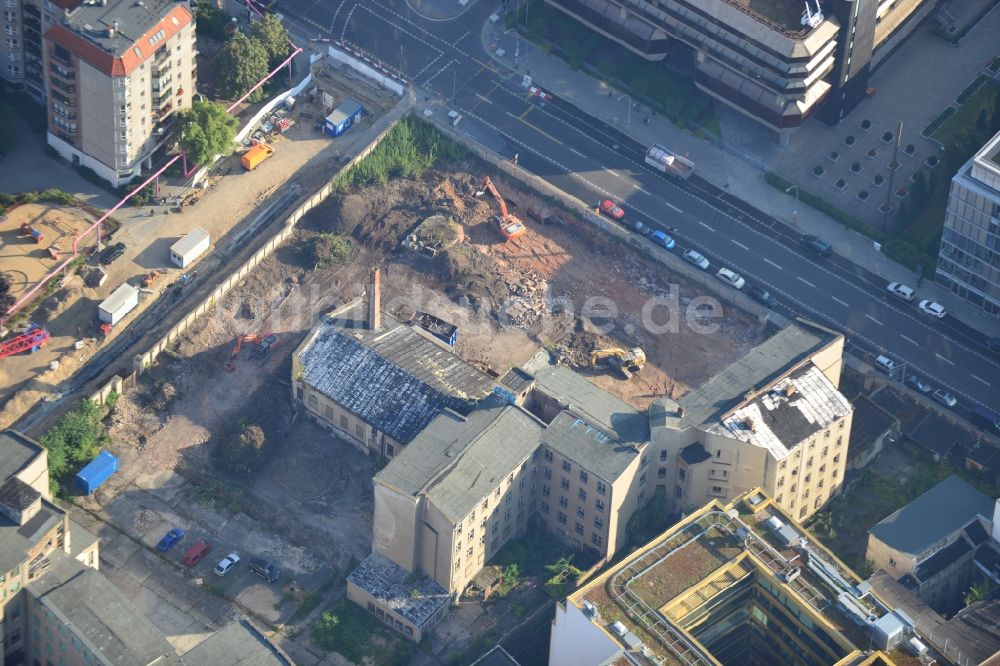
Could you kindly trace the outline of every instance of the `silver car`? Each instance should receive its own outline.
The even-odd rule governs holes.
[[[701,254],[694,250],[686,250],[683,255],[684,259],[702,270],[708,270],[710,265],[708,260]]]
[[[933,396],[934,400],[949,408],[954,408],[957,404],[957,399],[951,394],[943,389],[938,389],[934,391]]]

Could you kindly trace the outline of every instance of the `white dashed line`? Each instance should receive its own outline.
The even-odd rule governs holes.
[[[492,101],[488,98],[479,93],[476,93],[476,96],[486,103],[492,104]]]
[[[744,249],[745,250],[749,251],[749,247],[739,242],[734,239],[731,239],[732,243]]]
[[[900,337],[914,345],[919,346],[919,343],[907,336],[900,333]]]
[[[831,299],[845,307],[850,308],[850,304],[836,297],[832,296],[831,295]]]
[[[570,151],[577,155],[581,157],[586,157],[584,154],[577,150],[571,147]]]
[[[798,275],[797,279],[807,285],[815,289],[815,285],[812,283],[799,276]]]
[[[874,317],[868,314],[865,314],[866,317],[875,323],[879,325],[883,325],[883,323]]]
[[[978,381],[987,386],[990,386],[989,382],[973,374],[970,374],[970,377]]]
[[[601,166],[603,167],[601,168],[606,172],[619,178],[624,178],[620,174],[606,167]]]
[[[644,193],[645,194],[650,195],[650,193],[637,184],[633,184],[634,188]]]
[[[937,353],[935,353],[935,356],[939,359],[953,366],[955,365],[954,362],[944,357]]]
[[[698,224],[709,230],[714,232],[715,230],[714,228],[705,223],[700,220],[697,220]]]
[[[777,263],[766,258],[762,259],[767,263],[780,270],[782,270],[782,267],[778,264]]]

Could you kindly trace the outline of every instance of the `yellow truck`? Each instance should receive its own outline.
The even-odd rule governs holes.
[[[255,169],[262,162],[274,154],[274,149],[266,143],[259,143],[251,148],[243,154],[241,161],[243,167],[248,171]]]

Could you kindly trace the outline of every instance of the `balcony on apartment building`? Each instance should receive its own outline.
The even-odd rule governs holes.
[[[71,83],[75,83],[76,75],[75,70],[71,68],[66,68],[61,66],[54,62],[50,62],[50,73],[55,77],[61,80]]]
[[[3,5],[5,9],[16,10],[17,6],[17,0],[3,0]]]

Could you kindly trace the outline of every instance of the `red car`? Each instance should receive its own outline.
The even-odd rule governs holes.
[[[189,567],[193,567],[212,551],[212,546],[204,540],[199,540],[186,552],[182,559],[183,563]]]
[[[625,215],[625,211],[610,199],[604,199],[600,205],[600,211],[606,215],[617,221],[621,221]]]

